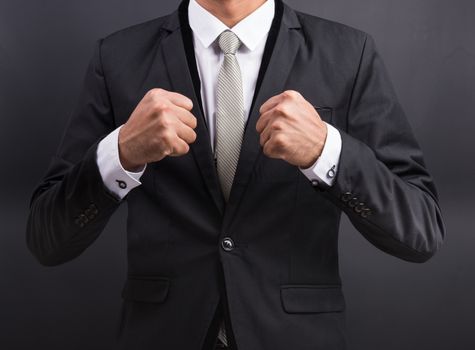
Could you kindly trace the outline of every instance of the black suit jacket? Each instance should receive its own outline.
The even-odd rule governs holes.
[[[199,83],[190,42],[191,35],[186,19],[186,0],[178,10],[166,16],[115,33],[99,41],[87,72],[81,96],[58,151],[41,183],[33,194],[27,230],[27,245],[42,264],[49,265],[61,264],[78,256],[98,237],[112,214],[123,201],[128,202],[128,274],[122,294],[124,300],[118,339],[124,349],[201,349],[211,344],[217,330],[218,312],[223,311],[227,318],[234,346],[242,350],[345,349],[344,312],[345,306],[338,266],[338,230],[341,212],[345,213],[359,232],[380,250],[409,261],[424,262],[434,254],[442,242],[444,229],[434,184],[424,164],[423,156],[394,92],[373,41],[367,34],[349,27],[296,11],[279,1],[260,76],[246,128],[237,170],[229,201],[226,205],[221,194],[199,96]],[[101,179],[96,162],[97,143],[115,128],[124,123],[145,93],[155,86],[178,92],[194,100],[193,114],[198,118],[197,139],[186,156],[167,158],[149,165],[141,179],[142,185],[132,190],[122,202],[106,189]],[[340,131],[342,142],[339,170],[333,187],[314,186],[295,166],[263,155],[255,125],[262,102],[287,89],[297,90],[317,108],[322,118]],[[234,249],[224,250],[220,244],[226,236],[234,241]]]

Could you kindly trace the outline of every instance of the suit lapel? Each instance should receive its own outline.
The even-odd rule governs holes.
[[[259,142],[259,135],[256,130],[256,123],[259,117],[259,108],[267,99],[284,91],[285,83],[292,68],[295,57],[302,43],[302,39],[301,35],[297,29],[301,26],[295,13],[291,8],[284,4],[284,11],[274,47],[260,87],[255,93],[254,103],[251,109],[244,134],[239,160],[234,180],[225,214],[225,227],[228,227],[230,221],[233,217],[246,188],[256,160],[262,153],[262,148]]]
[[[207,188],[220,213],[224,213],[224,200],[215,168],[208,132],[200,106],[201,102],[198,98],[194,88],[185,52],[182,35],[179,22],[178,11],[175,11],[164,25],[164,29],[169,30],[169,35],[164,37],[161,44],[162,56],[164,60],[169,76],[170,83],[174,91],[189,97],[193,103],[192,113],[197,119],[197,126],[195,130],[197,137],[195,142],[190,147],[201,173]]]

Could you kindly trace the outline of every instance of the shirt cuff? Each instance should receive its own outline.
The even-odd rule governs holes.
[[[99,142],[96,155],[97,164],[103,181],[107,189],[122,199],[134,188],[141,185],[140,178],[143,174],[146,168],[146,164],[140,172],[131,172],[124,169],[120,161],[118,145],[118,138],[119,132],[122,126],[120,126]]]
[[[338,130],[327,122],[327,137],[322,152],[320,156],[313,165],[307,168],[298,167],[306,177],[315,185],[323,184],[327,186],[332,186],[334,182],[337,173],[342,144],[341,136]]]

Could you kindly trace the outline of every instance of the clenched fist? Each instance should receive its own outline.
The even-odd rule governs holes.
[[[272,97],[265,102],[260,108],[260,116],[256,124],[256,129],[260,136],[260,144],[263,148],[263,152],[267,157],[282,159],[293,165],[305,168],[310,167],[318,158],[321,154],[326,139],[327,131],[327,125],[320,117],[316,110],[298,91],[288,90],[280,94]]]
[[[189,145],[197,139],[194,129],[197,125],[197,121],[190,111],[194,105],[190,99],[180,94],[157,88],[151,90],[145,95],[121,129],[119,133],[119,155],[121,163],[126,170],[135,171],[141,168],[147,163],[161,160],[166,156],[178,156],[186,154],[189,150]]]

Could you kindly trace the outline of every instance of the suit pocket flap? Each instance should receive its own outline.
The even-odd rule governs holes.
[[[139,301],[137,302],[159,303],[163,302],[167,297],[169,288],[169,279],[162,277],[129,277],[126,282],[122,291],[122,298],[126,300]]]
[[[343,311],[345,308],[345,303],[342,291],[340,285],[281,285],[281,294],[282,306],[287,313],[314,313],[337,312]]]

